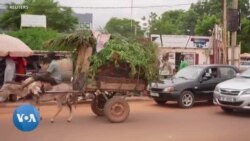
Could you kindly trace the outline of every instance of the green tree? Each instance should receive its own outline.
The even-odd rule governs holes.
[[[197,23],[198,19],[198,14],[193,10],[191,9],[187,11],[182,15],[181,14],[181,18],[179,18],[183,20],[180,20],[180,27],[182,27],[184,31],[181,33],[186,34],[194,35],[195,33],[195,27]],[[187,30],[191,31],[188,34]]]
[[[16,30],[20,28],[21,18],[21,14],[29,14],[42,15],[46,15],[47,22],[47,26],[48,28],[62,32],[67,31],[74,29],[74,25],[78,22],[76,18],[72,16],[72,12],[71,8],[67,8],[61,7],[58,6],[58,2],[53,2],[53,0],[26,0],[21,4],[28,6],[28,9],[11,9],[10,6],[7,6],[7,12],[4,13],[0,18],[0,25],[3,29],[12,30]],[[8,5],[13,5],[14,3],[10,4]]]
[[[249,43],[250,35],[250,20],[246,19],[243,19],[241,23],[242,23],[241,28],[242,28],[238,37],[238,41],[242,42],[241,43],[241,51],[242,53],[247,52],[249,53],[250,51],[250,41]]]
[[[216,17],[215,15],[204,15],[204,17],[202,19],[198,20],[197,24],[195,28],[195,31],[196,35],[204,35],[209,36],[212,34],[208,31],[211,30],[214,28],[214,25],[219,23],[219,21]]]
[[[222,11],[223,7],[223,1],[221,0],[200,0],[196,3],[191,5],[190,10],[192,10],[196,13],[198,14],[198,18],[200,19],[206,15],[214,15],[218,18],[222,20],[223,10]]]
[[[159,18],[157,14],[153,12],[152,11],[149,15],[148,20],[148,22],[149,26],[148,24],[149,28],[149,32],[152,33],[153,33],[154,29],[154,27],[153,27],[156,23],[158,19]]]
[[[124,19],[115,18],[111,18],[107,23],[105,27],[105,28],[108,32],[113,34],[117,34],[117,33],[126,37],[142,36],[144,35],[144,31],[141,28],[139,24],[139,23],[134,20],[132,20],[132,28],[131,25],[131,20],[129,19],[124,18]]]
[[[8,34],[14,37],[16,37],[23,41],[25,43],[33,50],[44,50],[43,45],[45,42],[51,39],[59,36],[59,34],[55,31],[51,30],[47,30],[43,28],[29,28],[27,29],[20,30],[18,31],[13,31],[6,34]]]
[[[182,19],[184,12],[183,10],[175,10],[171,11],[168,11],[163,13],[160,18],[154,17],[152,22],[150,28],[151,33],[160,34],[184,34],[185,30],[182,26],[183,25],[182,22],[183,22]],[[151,15],[149,16],[153,16],[155,15]]]

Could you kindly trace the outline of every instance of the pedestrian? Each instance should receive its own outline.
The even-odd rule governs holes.
[[[9,57],[11,56],[7,56],[5,60],[6,65],[4,75],[4,82],[14,81],[15,80],[16,66],[14,59],[14,58]]]
[[[184,55],[181,55],[180,59],[181,61],[179,66],[179,70],[177,71],[179,71],[184,68],[188,66],[188,62],[184,59]]]
[[[35,81],[40,81],[50,83],[52,85],[56,85],[60,83],[61,83],[62,79],[62,75],[61,71],[59,67],[59,65],[56,60],[57,59],[54,52],[50,52],[52,53],[49,53],[47,58],[45,59],[50,63],[45,73],[45,74],[33,76],[31,80],[32,81],[27,82],[27,83],[22,85],[22,88],[24,88],[30,84]]]
[[[165,78],[166,78],[172,75],[173,73],[171,66],[171,63],[169,61],[169,55],[167,52],[164,56],[163,54],[162,61],[162,65],[160,69],[160,75],[161,75]]]
[[[25,75],[26,73],[26,69],[27,63],[25,59],[26,58],[20,57],[19,56],[16,60],[17,64],[16,62],[16,70],[17,74],[20,74],[16,77],[16,81],[21,82],[23,80],[24,80],[25,77],[21,75]]]

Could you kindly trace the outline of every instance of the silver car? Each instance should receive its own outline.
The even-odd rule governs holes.
[[[214,92],[214,104],[215,104],[219,105],[222,109],[223,111],[228,112],[232,112],[236,109],[249,109],[250,111],[250,69],[249,69],[238,75],[234,78],[223,82],[218,84],[215,89]]]

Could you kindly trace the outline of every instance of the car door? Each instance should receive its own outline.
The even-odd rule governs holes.
[[[201,76],[200,81],[200,83],[197,89],[198,93],[197,95],[198,95],[199,100],[211,100],[213,97],[213,92],[216,86],[221,80],[220,76],[220,72],[218,68],[219,67],[210,67],[206,68],[206,69]]]

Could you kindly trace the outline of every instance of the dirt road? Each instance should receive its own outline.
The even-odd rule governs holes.
[[[68,112],[66,107],[53,124],[49,122],[51,116],[55,113],[56,107],[52,105],[41,106],[41,113],[44,119],[41,122],[39,126],[35,131],[28,133],[24,133],[17,130],[12,123],[12,113],[15,107],[10,105],[4,107],[0,107],[0,140],[3,141],[237,141],[250,141],[250,112],[241,112],[229,115],[222,112],[220,108],[207,103],[196,104],[194,108],[188,109],[181,109],[177,107],[176,103],[171,103],[164,106],[158,106],[151,100],[143,98],[145,99],[134,100],[129,102],[131,111],[129,118],[126,122],[118,124],[109,123],[104,117],[96,117],[91,111],[89,103],[81,104],[78,105],[74,115],[73,121],[67,124],[66,120]]]

